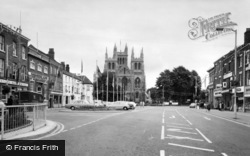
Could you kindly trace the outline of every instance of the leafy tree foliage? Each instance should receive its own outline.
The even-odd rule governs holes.
[[[199,93],[200,95],[201,87],[201,79],[197,72],[194,70],[190,71],[184,67],[180,66],[175,68],[171,71],[167,69],[160,73],[160,76],[157,78],[156,83],[156,87],[158,91],[158,95],[154,98],[158,99],[156,98],[162,97],[162,101],[167,101],[172,100],[177,101],[180,103],[184,103],[189,99],[194,100],[194,98],[198,98]]]

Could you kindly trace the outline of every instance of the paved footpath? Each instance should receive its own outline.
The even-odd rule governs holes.
[[[216,116],[217,117],[226,119],[232,121],[232,122],[241,123],[248,126],[249,128],[250,126],[250,112],[237,112],[235,116],[235,113],[232,111],[221,111],[213,109],[209,111],[208,111],[205,109],[195,109],[193,110],[201,113],[204,113],[212,116]]]

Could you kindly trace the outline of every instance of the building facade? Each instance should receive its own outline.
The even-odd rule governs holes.
[[[223,56],[214,63],[214,75],[213,86],[214,86],[213,90],[209,87],[209,93],[212,94],[212,91],[214,96],[213,101],[213,107],[218,108],[220,102],[224,103],[224,108],[229,110],[233,110],[234,98],[234,94],[236,91],[236,102],[238,107],[244,109],[246,105],[248,108],[250,104],[250,47],[250,29],[247,28],[245,33],[244,40],[244,44],[237,47],[237,63],[235,66],[235,51],[234,49]],[[208,70],[209,74],[212,70]],[[236,72],[234,71],[236,66]]]
[[[81,95],[81,99],[86,101],[90,103],[94,103],[93,98],[93,90],[94,92],[93,87],[93,83],[84,75],[80,75],[77,77],[80,77],[82,82]]]
[[[70,73],[70,68],[68,64],[67,64],[65,68],[65,64],[64,62],[60,63],[62,64],[64,70],[63,71],[63,90],[62,105],[64,106],[70,103],[71,103],[76,100],[82,100],[82,96],[81,92],[82,84],[81,78],[79,78],[76,74]]]
[[[62,107],[62,103],[63,87],[63,80],[62,67],[61,63],[57,62],[55,59],[55,53],[53,48],[50,48],[48,53],[49,59],[50,68],[49,71],[49,86],[48,90],[49,100],[49,107]]]
[[[7,96],[6,96],[2,94],[3,86],[8,86],[10,89],[10,93],[20,90],[28,90],[28,75],[27,77],[28,70],[27,68],[28,64],[27,57],[28,49],[28,45],[29,39],[21,34],[21,29],[20,27],[18,28],[10,26],[5,25],[1,23],[0,24],[0,91],[1,99],[6,102]]]
[[[210,104],[213,104],[214,94],[214,67],[210,68],[207,72],[209,73],[209,80],[207,88],[208,94],[208,101],[206,101]]]
[[[115,44],[113,51],[113,56],[108,58],[108,54],[106,50],[106,53],[105,58],[104,73],[112,73],[114,76],[116,86],[114,90],[116,92],[114,93],[117,97],[116,100],[134,101],[136,102],[145,101],[146,79],[144,69],[144,60],[143,49],[141,50],[140,57],[135,57],[134,54],[134,49],[132,49],[130,67],[127,65],[129,65],[128,58],[128,48],[126,44],[124,51],[118,51],[116,46]]]
[[[29,90],[35,92],[42,94],[46,100],[50,100],[48,98],[48,90],[49,72],[49,68],[50,66],[49,61],[49,57],[44,53],[36,48],[32,45],[29,45],[28,59],[29,65],[28,64],[29,73],[28,71],[29,81]]]

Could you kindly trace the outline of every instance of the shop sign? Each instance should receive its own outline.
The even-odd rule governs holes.
[[[244,91],[244,86],[240,87],[238,87],[236,88],[236,93],[243,93]],[[235,89],[232,89],[232,92],[233,94]]]
[[[221,93],[229,93],[231,91],[228,89],[226,90],[222,90]]]
[[[19,82],[17,83],[16,81],[12,81],[8,80],[0,79],[0,83],[4,83],[8,84],[6,83],[13,85],[17,85],[21,86],[28,87],[28,84],[26,83]]]
[[[204,41],[209,41],[215,39],[219,36],[220,36],[231,33],[233,32],[229,29],[225,29],[222,31],[216,31],[216,28],[219,27],[223,27],[223,28],[227,27],[232,27],[236,25],[238,25],[237,24],[231,21],[229,17],[231,14],[229,11],[228,13],[224,13],[207,19],[200,17],[190,19],[188,23],[191,29],[188,33],[188,37],[193,40],[200,39],[198,38],[203,38],[206,40]]]
[[[220,89],[219,91],[215,91],[214,93],[214,97],[222,97],[222,93],[221,95],[222,91]]]
[[[232,72],[229,73],[225,74],[224,73],[223,79],[224,79],[228,78],[232,76]]]
[[[49,78],[47,77],[49,76],[38,75],[33,73],[30,78],[36,81],[43,82],[43,83],[47,82]]]
[[[250,86],[246,86],[245,89],[244,97],[245,96],[246,97],[250,97]]]

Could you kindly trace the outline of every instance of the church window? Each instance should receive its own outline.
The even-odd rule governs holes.
[[[126,74],[126,69],[124,67],[124,74]]]
[[[111,63],[108,63],[108,67],[109,65],[108,69],[111,69]]]
[[[139,98],[139,92],[136,92],[136,98]]]
[[[115,65],[116,64],[112,63],[112,69],[115,69]]]
[[[141,63],[138,63],[138,68],[140,71],[141,67]]]
[[[135,88],[140,88],[140,80],[141,79],[137,78],[135,80]]]
[[[135,63],[135,70],[137,70],[137,63]]]

